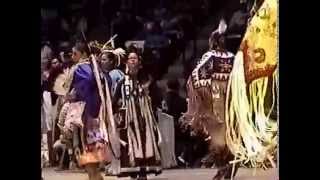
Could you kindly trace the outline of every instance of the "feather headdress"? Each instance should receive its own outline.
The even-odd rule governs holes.
[[[219,23],[218,28],[211,33],[209,40],[209,44],[211,47],[214,42],[216,43],[221,36],[225,33],[227,29],[227,25],[224,19],[221,19]]]
[[[115,50],[114,39],[118,36],[116,35],[115,35],[109,39],[105,44],[101,44],[97,41],[93,41],[88,44],[91,46],[97,48],[102,52],[100,53],[105,53],[109,52],[112,53],[117,56],[117,61],[118,59],[117,66],[119,66],[120,65],[121,59],[122,58],[125,56],[125,50],[124,50],[121,48],[116,48]]]
[[[227,25],[224,19],[221,19],[219,23],[218,28],[211,33],[211,38],[212,36],[221,35],[225,33],[227,29]]]
[[[217,30],[218,30],[218,33],[221,34],[225,33],[227,29],[227,25],[224,19],[221,19]]]

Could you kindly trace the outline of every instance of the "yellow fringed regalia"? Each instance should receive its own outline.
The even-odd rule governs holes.
[[[277,0],[265,0],[257,12],[253,17],[250,22],[244,37],[241,43],[240,48],[235,57],[233,69],[230,75],[228,86],[226,108],[226,124],[227,128],[226,135],[226,141],[230,150],[235,156],[235,160],[231,163],[236,162],[240,162],[251,167],[261,168],[275,167],[277,143],[277,116],[272,117],[275,111],[278,85],[278,78],[277,67],[278,63],[277,54]]]

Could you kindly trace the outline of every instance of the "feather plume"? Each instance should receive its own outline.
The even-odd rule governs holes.
[[[224,19],[221,19],[219,24],[218,29],[219,34],[221,34],[225,33],[227,29],[227,25]]]

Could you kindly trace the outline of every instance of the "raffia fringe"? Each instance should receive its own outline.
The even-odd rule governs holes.
[[[276,96],[275,88],[278,88],[278,79],[277,72],[274,71],[272,83],[272,104],[269,112],[265,112],[265,100],[269,78],[265,77],[255,80],[247,87],[245,80],[243,61],[243,55],[241,51],[237,53],[233,69],[231,73],[227,91],[226,114],[226,141],[229,148],[237,160],[230,162],[233,163],[240,162],[244,165],[249,165],[255,168],[261,167],[266,168],[268,163],[274,166],[274,162],[271,157],[276,156],[277,138],[277,129],[278,129],[276,121],[270,119],[271,113],[275,106]]]

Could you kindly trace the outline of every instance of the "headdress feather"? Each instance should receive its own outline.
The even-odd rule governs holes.
[[[121,59],[124,55],[125,57],[125,50],[124,50],[121,48],[119,48],[115,49],[114,40],[117,36],[117,34],[112,37],[105,43],[104,44],[100,44],[98,41],[94,41],[90,42],[89,46],[95,47],[99,49],[100,49],[101,53],[108,53],[106,52],[112,53],[117,56],[118,62],[117,61],[117,66],[119,66],[121,61]]]

